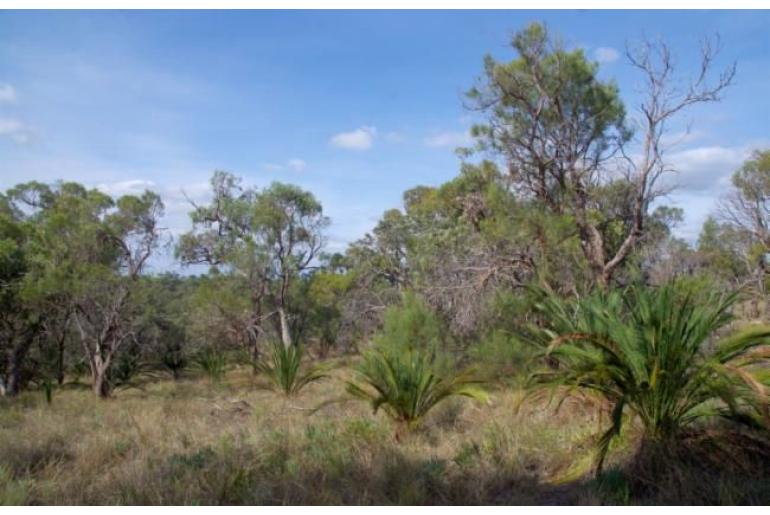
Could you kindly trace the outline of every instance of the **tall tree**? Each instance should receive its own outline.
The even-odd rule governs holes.
[[[671,120],[692,105],[717,100],[734,77],[735,67],[731,66],[710,85],[709,78],[717,49],[708,43],[704,44],[699,72],[684,91],[680,91],[671,54],[665,43],[643,43],[639,48],[627,51],[627,58],[643,75],[648,86],[641,108],[639,152],[624,152],[633,135],[615,83],[602,81],[598,76],[598,64],[589,61],[581,50],[568,51],[550,36],[543,25],[533,24],[513,37],[512,46],[519,58],[502,64],[487,56],[482,83],[469,91],[470,106],[487,114],[489,121],[473,128],[478,150],[488,151],[504,160],[515,189],[522,195],[536,199],[554,213],[571,215],[585,257],[599,286],[606,286],[646,233],[650,204],[664,192],[659,178],[671,169],[665,158],[664,136]],[[630,201],[625,203],[624,226],[617,244],[612,244],[603,228],[607,225],[602,213],[602,191],[609,188],[623,191]]]
[[[39,316],[31,310],[23,295],[24,280],[28,269],[28,250],[26,246],[28,232],[24,224],[24,214],[17,209],[6,195],[0,195],[0,394],[7,396],[17,395],[20,387],[23,361],[34,340],[38,336]]]
[[[292,344],[289,320],[289,291],[293,280],[309,266],[323,246],[323,232],[329,221],[323,214],[321,205],[312,194],[292,185],[274,183],[263,191],[252,188],[242,188],[240,179],[226,172],[216,171],[211,181],[214,197],[211,203],[205,206],[195,206],[192,214],[193,230],[182,237],[177,248],[177,255],[185,263],[206,263],[216,266],[222,266],[246,278],[251,286],[254,315],[252,321],[255,337],[263,330],[263,321],[276,313],[278,332],[284,345],[288,346]],[[263,314],[264,300],[270,300],[274,309],[273,313]]]
[[[742,255],[748,266],[757,296],[763,298],[766,294],[765,281],[768,274],[768,252],[770,252],[770,150],[757,151],[732,175],[732,188],[720,202],[718,213],[719,217],[729,230],[733,232],[739,248],[735,249]]]
[[[111,388],[108,378],[109,369],[119,349],[132,335],[130,325],[130,295],[151,254],[157,247],[161,234],[158,222],[163,212],[163,205],[157,194],[147,191],[140,196],[126,195],[116,201],[96,190],[89,190],[77,183],[61,183],[54,187],[33,183],[17,186],[13,194],[31,210],[34,232],[30,246],[31,264],[29,278],[37,295],[43,298],[54,299],[67,305],[90,368],[94,393],[101,397],[109,396]]]

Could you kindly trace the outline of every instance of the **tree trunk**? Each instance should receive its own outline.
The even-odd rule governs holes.
[[[278,308],[281,331],[281,338],[283,345],[287,348],[292,345],[290,330],[287,317],[285,310],[283,306]]]
[[[107,379],[107,367],[96,367],[92,373],[92,389],[95,395],[100,398],[109,398],[111,393],[109,383]]]
[[[24,359],[32,342],[32,337],[26,337],[16,342],[10,354],[6,371],[6,382],[3,394],[5,396],[14,396],[18,394],[20,390],[22,367]]]
[[[249,334],[247,336],[248,340],[248,344],[252,368],[252,374],[255,375],[258,373],[258,368],[260,353],[259,354],[258,340],[257,336],[256,331],[249,331]]]
[[[66,333],[64,333],[58,344],[57,370],[57,381],[59,386],[63,385],[64,381],[64,359],[65,341]]]
[[[97,351],[91,360],[92,384],[92,389],[95,395],[100,398],[106,398],[110,397],[111,391],[111,387],[107,375],[111,361],[111,354],[108,354],[106,358],[102,356],[98,345],[97,347]]]

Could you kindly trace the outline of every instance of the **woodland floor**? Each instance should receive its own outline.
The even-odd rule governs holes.
[[[344,368],[338,367],[334,378],[311,385],[294,399],[263,389],[247,370],[231,371],[219,385],[201,378],[149,382],[141,387],[118,390],[110,400],[96,400],[86,385],[64,385],[47,405],[42,392],[28,391],[16,399],[0,401],[0,504],[175,504],[682,504],[758,504],[770,502],[770,467],[741,474],[680,468],[657,484],[639,489],[625,471],[637,445],[633,428],[622,436],[612,451],[607,473],[601,481],[593,479],[593,444],[602,424],[595,407],[585,400],[567,402],[558,410],[544,398],[521,403],[521,391],[502,386],[493,390],[489,406],[464,400],[450,401],[438,407],[419,430],[397,443],[384,413],[373,415],[366,404],[344,400]]]

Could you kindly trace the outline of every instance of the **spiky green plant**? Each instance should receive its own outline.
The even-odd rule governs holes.
[[[256,368],[269,381],[268,387],[289,396],[297,395],[306,385],[328,377],[327,368],[319,365],[312,365],[303,369],[302,362],[303,350],[301,346],[295,345],[286,346],[279,342],[272,344],[268,355],[257,363]]]
[[[479,386],[482,381],[475,378],[471,371],[439,373],[434,365],[434,361],[427,352],[418,350],[399,352],[387,352],[377,349],[373,349],[365,353],[362,360],[355,369],[355,378],[347,383],[347,392],[354,397],[369,402],[375,414],[381,408],[396,424],[396,437],[400,438],[403,433],[417,427],[428,412],[443,400],[453,396],[462,396],[485,402],[488,400],[488,394]]]
[[[227,368],[227,362],[226,357],[223,353],[212,348],[206,348],[195,354],[194,361],[196,365],[212,382],[217,383],[223,379]]]
[[[577,301],[566,301],[550,294],[537,307],[546,320],[546,328],[534,329],[529,335],[543,345],[543,354],[549,366],[531,377],[536,383],[560,387],[566,396],[578,389],[586,389],[602,395],[611,406],[611,425],[599,438],[596,471],[600,474],[611,442],[621,431],[625,412],[641,421],[645,441],[669,444],[675,441],[684,428],[704,419],[721,417],[754,425],[768,422],[768,389],[756,375],[770,360],[770,326],[750,326],[724,337],[717,337],[717,332],[732,321],[731,309],[737,295],[695,294],[677,282],[658,287],[633,286],[623,291],[596,294]]]

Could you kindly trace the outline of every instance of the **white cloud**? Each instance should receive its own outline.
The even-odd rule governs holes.
[[[371,126],[363,126],[352,131],[340,133],[335,135],[331,138],[330,143],[334,146],[341,148],[356,150],[365,150],[371,148],[377,133],[376,128]]]
[[[12,85],[8,84],[4,84],[0,83],[0,103],[5,102],[11,103],[15,102],[17,98],[15,89]]]
[[[598,47],[593,51],[594,59],[600,63],[611,63],[615,61],[619,58],[620,54],[616,49],[609,47]]]
[[[384,138],[387,142],[392,143],[401,143],[405,141],[405,137],[400,133],[396,131],[391,131],[384,134]]]
[[[426,138],[424,141],[425,145],[431,147],[453,147],[466,145],[470,144],[472,140],[469,133],[465,132],[453,132],[444,132],[436,134]]]
[[[664,148],[671,149],[684,145],[688,145],[697,141],[704,139],[708,134],[703,131],[684,130],[662,135],[661,143]]]
[[[266,171],[271,172],[279,172],[287,170],[287,169],[296,172],[301,172],[307,167],[307,163],[302,159],[296,157],[287,160],[285,164],[269,163],[264,163],[260,166]]]
[[[260,166],[267,171],[281,171],[283,168],[283,166],[278,164],[272,163],[265,163]]]
[[[678,172],[669,178],[680,189],[690,192],[696,191],[703,192],[712,191],[716,193],[722,191],[728,186],[731,175],[743,162],[750,154],[750,148],[744,147],[704,146],[672,153],[667,158],[667,162]]]
[[[137,179],[136,179],[108,183],[103,183],[96,186],[99,190],[111,196],[116,197],[129,194],[132,195],[142,194],[146,189],[153,189],[155,185],[153,181]]]
[[[297,158],[288,159],[287,166],[291,170],[299,172],[302,171],[306,168],[307,164],[304,160]]]
[[[8,118],[0,118],[0,136],[7,136],[17,143],[22,144],[28,142],[30,137],[29,131],[25,125],[17,120]]]
[[[720,197],[729,190],[732,175],[750,155],[754,146],[747,145],[734,147],[720,146],[703,146],[670,153],[666,160],[677,173],[665,176],[666,184],[677,186],[665,202],[684,208],[685,214],[684,223],[674,231],[677,236],[692,242],[696,241],[706,217],[713,212]]]

